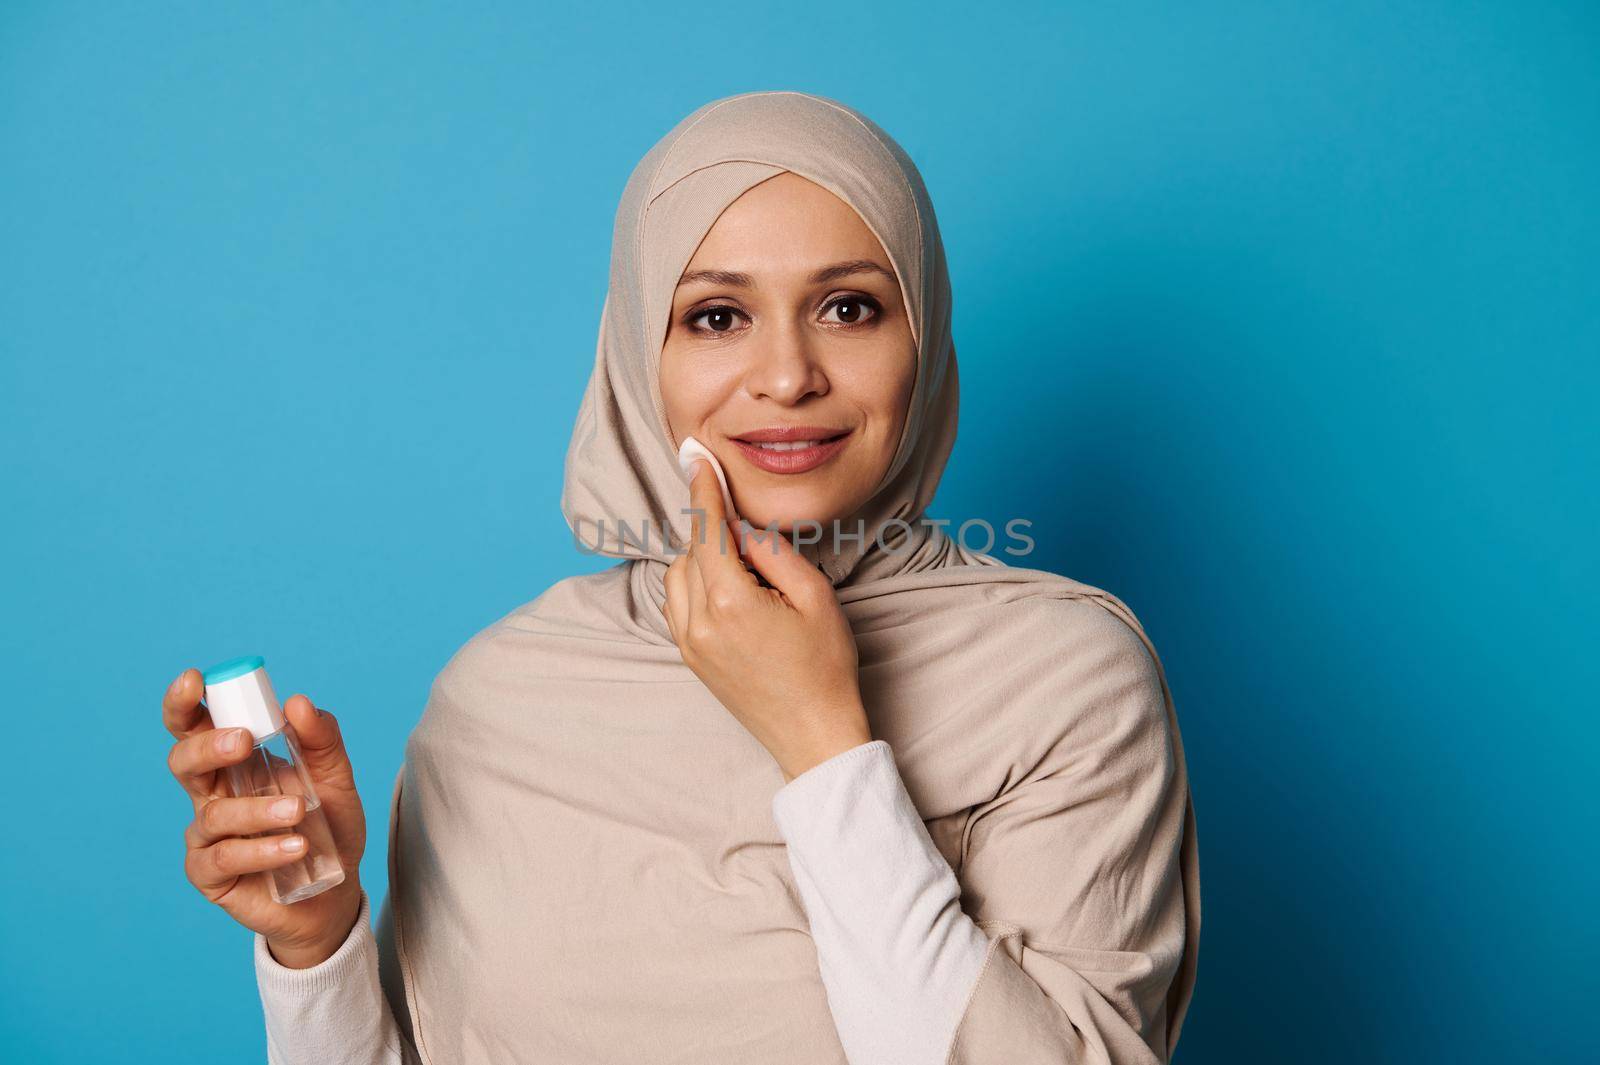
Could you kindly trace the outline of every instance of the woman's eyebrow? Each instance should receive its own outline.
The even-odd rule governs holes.
[[[808,278],[808,283],[821,284],[861,273],[877,273],[892,281],[897,280],[893,273],[874,261],[861,259],[839,263],[819,269]],[[751,276],[747,273],[711,269],[695,271],[683,274],[677,287],[692,283],[705,282],[730,287],[753,288],[755,284]]]

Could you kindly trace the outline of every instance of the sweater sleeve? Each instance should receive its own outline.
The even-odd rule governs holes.
[[[403,1053],[401,1036],[379,982],[377,945],[371,927],[370,900],[363,889],[357,920],[346,940],[332,956],[317,965],[302,970],[285,966],[272,957],[264,936],[255,934],[254,960],[266,1029],[268,1065],[325,1065],[334,1061],[347,1065],[409,1065],[411,1059]]]
[[[998,796],[974,808],[969,818],[959,880],[936,847],[903,784],[887,742],[876,740],[841,753],[792,779],[774,795],[773,809],[814,939],[827,998],[848,1060],[856,1065],[1153,1065],[1169,1061],[1189,985],[1176,976],[1198,933],[1198,880],[1182,868],[1192,857],[1193,822],[1183,765],[1161,678],[1140,646],[1115,641],[1063,697],[1062,718],[1072,723],[1060,733],[1040,732],[1043,755]],[[1195,907],[1193,927],[1186,927],[1186,904]]]
[[[855,1065],[941,1065],[967,999],[990,951],[990,941],[960,909],[957,879],[932,840],[905,789],[887,741],[874,740],[838,754],[793,778],[773,796],[773,815],[787,846],[789,861],[813,937],[826,996],[847,1059]]]

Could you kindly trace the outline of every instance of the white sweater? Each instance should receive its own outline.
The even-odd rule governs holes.
[[[771,804],[816,946],[820,974],[843,1049],[853,1065],[942,1065],[989,948],[988,938],[960,908],[957,878],[930,837],[903,784],[887,741],[875,740],[844,751],[800,774],[777,791]],[[255,935],[254,958],[265,1019],[269,1065],[417,1065],[419,1058],[402,1036],[381,989],[369,898],[363,893],[355,927],[333,956],[307,970],[284,967],[271,956],[263,936]]]

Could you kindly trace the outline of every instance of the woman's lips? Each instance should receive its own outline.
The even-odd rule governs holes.
[[[836,438],[824,441],[799,441],[766,446],[735,438],[732,441],[751,464],[765,471],[782,474],[797,474],[816,468],[830,459],[846,445],[850,434],[846,432]],[[794,447],[796,442],[807,446]]]

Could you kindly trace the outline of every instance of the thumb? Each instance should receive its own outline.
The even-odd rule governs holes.
[[[349,791],[355,791],[353,771],[337,720],[331,712],[318,709],[306,695],[296,694],[284,703],[284,712],[296,734],[306,768],[320,795],[325,788]]]
[[[740,522],[748,531],[743,539],[747,549],[746,560],[769,584],[789,598],[792,603],[804,610],[813,608],[822,594],[832,598],[832,582],[797,549],[783,533],[754,527],[747,522]]]
[[[359,862],[365,850],[366,834],[365,820],[351,765],[337,720],[330,711],[320,710],[304,694],[295,694],[284,705],[285,714],[296,734],[306,770],[311,778],[336,846],[347,867]]]

